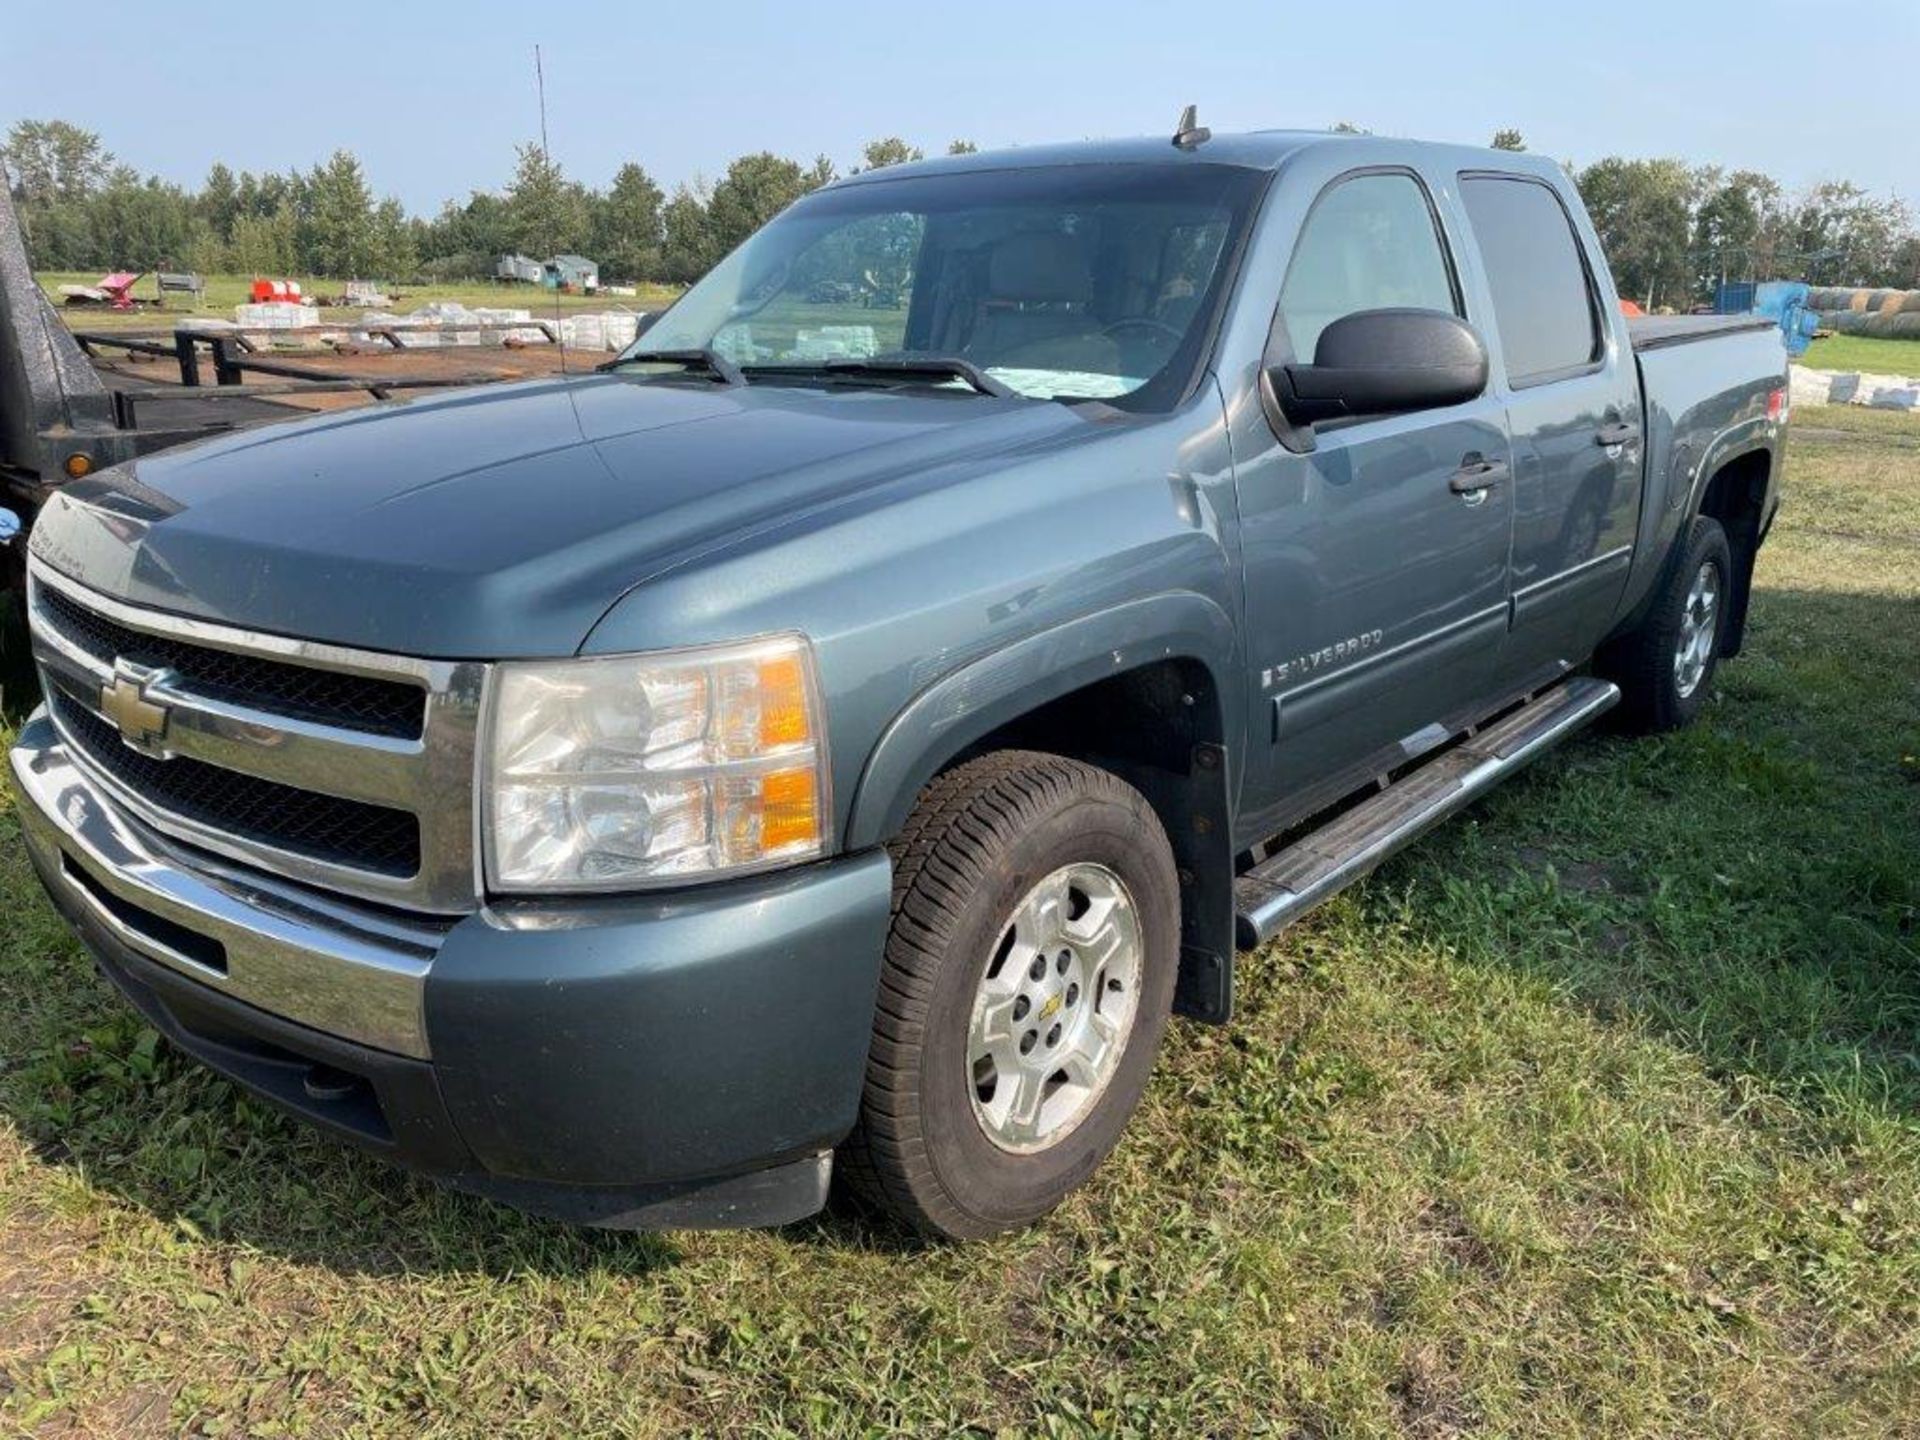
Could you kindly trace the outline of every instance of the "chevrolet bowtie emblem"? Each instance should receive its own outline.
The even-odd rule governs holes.
[[[101,689],[100,709],[105,718],[115,726],[126,743],[138,750],[147,750],[165,737],[170,712],[166,706],[147,698],[146,689],[152,678],[151,673],[134,671],[122,664],[117,666],[113,679]]]

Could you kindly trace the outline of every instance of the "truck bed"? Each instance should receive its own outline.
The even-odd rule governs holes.
[[[1729,315],[1646,316],[1628,317],[1627,324],[1633,349],[1637,352],[1684,344],[1745,330],[1774,328],[1776,322],[1764,316],[1749,314]]]

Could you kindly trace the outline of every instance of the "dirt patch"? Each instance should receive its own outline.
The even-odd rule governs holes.
[[[1465,1396],[1457,1367],[1438,1345],[1428,1342],[1410,1345],[1403,1354],[1400,1372],[1389,1387],[1403,1434],[1423,1440],[1442,1440],[1470,1433],[1479,1427],[1480,1417]]]
[[[1432,1201],[1416,1219],[1416,1235],[1425,1245],[1462,1269],[1487,1274],[1498,1273],[1500,1266],[1494,1252],[1479,1235],[1463,1212],[1450,1201],[1441,1199]]]
[[[1515,856],[1519,868],[1529,876],[1538,877],[1551,873],[1563,891],[1578,894],[1606,894],[1625,893],[1630,887],[1607,866],[1598,862],[1552,856],[1542,847],[1527,845],[1519,848]]]

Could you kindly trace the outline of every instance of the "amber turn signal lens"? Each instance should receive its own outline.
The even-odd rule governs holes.
[[[63,467],[69,478],[76,479],[82,478],[91,472],[94,467],[91,458],[83,453],[75,452],[66,457]]]
[[[811,738],[804,670],[799,655],[788,653],[763,658],[758,664],[758,675],[760,700],[759,741],[762,749],[776,749],[805,743]]]
[[[780,852],[791,846],[812,844],[820,838],[819,819],[816,806],[817,786],[814,771],[810,767],[768,773],[762,780],[761,848],[767,852]]]

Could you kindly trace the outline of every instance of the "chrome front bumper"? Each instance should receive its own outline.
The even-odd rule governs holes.
[[[229,997],[305,1026],[373,1048],[420,1060],[430,1057],[424,1006],[426,978],[452,920],[410,919],[390,911],[337,901],[172,843],[132,819],[79,771],[42,707],[23,726],[11,756],[21,827],[45,881],[68,906],[87,912],[128,948]]]

